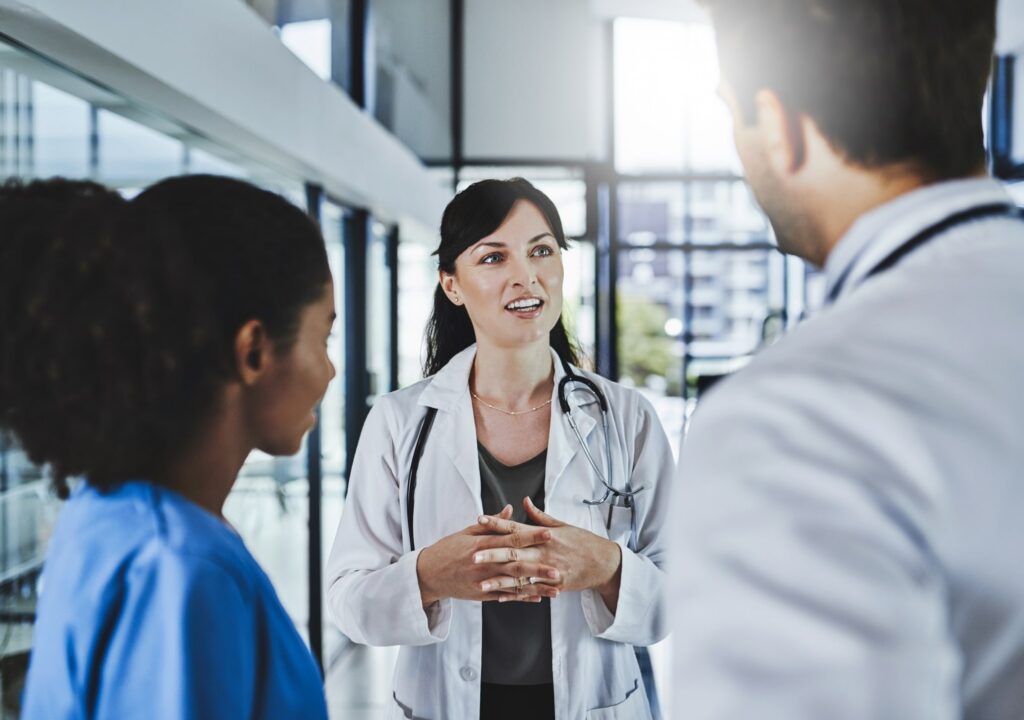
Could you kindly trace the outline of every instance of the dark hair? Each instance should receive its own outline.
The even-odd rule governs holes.
[[[984,163],[982,105],[991,63],[995,34],[996,0],[706,0],[700,1],[712,11],[724,74],[735,91],[746,121],[754,117],[754,95],[761,89],[772,89],[791,113],[812,118],[833,146],[851,162],[872,169],[904,163],[925,179],[937,181],[975,173]]]
[[[517,200],[525,200],[534,205],[544,217],[560,248],[567,249],[568,245],[557,209],[550,198],[522,177],[504,180],[490,179],[474,183],[456,195],[447,206],[443,214],[440,228],[441,240],[437,251],[439,270],[454,274],[456,258],[469,247],[498,229],[508,216]],[[477,341],[466,307],[453,305],[438,283],[434,293],[433,308],[426,330],[427,356],[424,365],[424,375],[429,376],[439,371],[457,354]],[[566,330],[563,318],[559,319],[550,333],[550,345],[562,359],[578,365],[577,351]]]
[[[221,387],[235,375],[234,337],[248,319],[261,319],[276,349],[285,350],[295,341],[302,308],[321,297],[330,275],[324,244],[317,227],[306,214],[279,196],[238,180],[211,176],[183,176],[159,182],[129,202],[98,184],[57,179],[27,183],[7,182],[0,191],[0,427],[12,430],[32,462],[50,464],[58,495],[67,496],[66,477],[84,475],[96,487],[109,488],[131,478],[152,478],[196,433],[212,411]]]

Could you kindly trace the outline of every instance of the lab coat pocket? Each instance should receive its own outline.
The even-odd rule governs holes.
[[[586,714],[586,720],[650,720],[651,715],[641,681],[637,679],[623,701],[612,706],[588,710]]]
[[[397,695],[393,692],[393,701],[387,714],[387,720],[426,720],[424,717],[415,715],[412,709],[398,700]]]
[[[629,544],[632,527],[632,508],[603,503],[590,507],[593,530],[599,534],[603,532],[608,539],[625,544]]]

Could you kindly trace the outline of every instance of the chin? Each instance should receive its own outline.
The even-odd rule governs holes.
[[[298,453],[302,446],[302,440],[306,433],[306,431],[294,438],[280,439],[265,444],[260,449],[270,455],[276,457],[286,457],[294,455]]]

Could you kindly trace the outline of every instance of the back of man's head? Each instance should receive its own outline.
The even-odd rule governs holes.
[[[760,89],[772,89],[791,113],[810,116],[833,147],[850,162],[870,169],[902,164],[930,182],[975,174],[984,164],[982,105],[990,67],[995,35],[996,0],[701,0],[711,11],[717,32],[723,76],[733,89],[746,121],[754,119],[754,96]]]

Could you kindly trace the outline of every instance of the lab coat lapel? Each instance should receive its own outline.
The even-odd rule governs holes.
[[[480,482],[476,432],[468,382],[476,348],[475,344],[453,357],[436,375],[420,396],[419,405],[437,408],[438,412],[432,434],[436,434],[436,441],[450,460],[475,500],[480,512]]]
[[[555,373],[552,401],[552,410],[548,446],[548,456],[546,468],[545,491],[546,497],[551,498],[559,481],[570,463],[580,450],[580,444],[559,406],[558,386],[565,374],[560,361],[553,350]],[[595,415],[600,407],[589,393],[569,393],[569,406],[584,441],[588,441],[589,435],[597,424]]]

